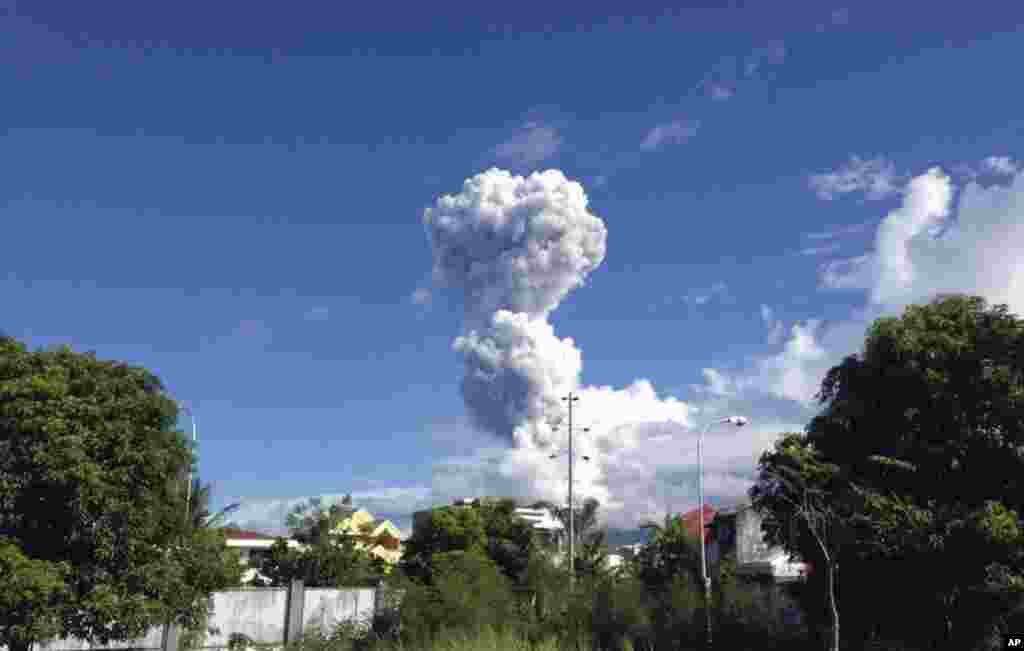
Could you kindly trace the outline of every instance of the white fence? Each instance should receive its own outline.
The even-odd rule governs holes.
[[[288,588],[240,588],[213,593],[213,610],[207,626],[220,630],[215,634],[208,634],[200,646],[205,649],[225,649],[232,634],[243,634],[258,644],[282,645],[299,637],[304,630],[314,627],[328,635],[338,623],[349,621],[356,622],[369,621],[376,611],[377,588],[305,588],[301,582],[295,582]],[[177,626],[157,626],[150,629],[143,638],[100,645],[72,638],[60,639],[34,645],[33,651],[95,651],[102,650],[176,651],[181,633]],[[0,645],[0,651],[9,651],[6,647]]]

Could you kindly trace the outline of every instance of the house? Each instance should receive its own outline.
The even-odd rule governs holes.
[[[561,550],[565,535],[563,523],[555,517],[553,513],[547,509],[516,508],[513,513],[520,518],[528,522],[537,533],[539,538],[544,545],[552,547],[557,551]]]
[[[761,526],[761,516],[748,502],[731,508],[720,510],[709,530],[708,553],[709,563],[716,564],[721,558],[735,557],[737,574],[755,577],[769,578],[777,584],[801,580],[807,573],[807,564],[793,561],[788,553],[780,547],[770,547],[765,541]]]
[[[711,529],[712,524],[717,516],[717,511],[709,505],[704,505],[703,521],[704,523],[704,532],[701,531],[701,525],[700,521],[701,515],[700,511],[696,509],[680,516],[684,530],[693,537],[698,538],[703,538]]]
[[[390,565],[398,562],[401,558],[403,550],[400,531],[394,524],[387,520],[379,522],[367,511],[361,509],[354,512],[349,516],[337,524],[331,532],[331,536],[344,536],[351,537],[354,541],[356,548],[368,551],[370,555],[383,560]]]
[[[224,528],[226,547],[239,550],[241,563],[249,567],[243,575],[243,582],[247,583],[258,574],[257,569],[265,558],[270,554],[270,549],[279,537],[268,534],[231,528]],[[288,539],[287,546],[300,549],[305,547],[296,541]]]

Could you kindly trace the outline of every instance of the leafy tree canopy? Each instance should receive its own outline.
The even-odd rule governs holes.
[[[812,420],[805,435],[788,434],[761,461],[761,474],[751,496],[766,509],[765,534],[794,551],[806,551],[806,540],[793,533],[785,497],[795,496],[778,477],[786,476],[792,486],[810,487],[835,511],[848,535],[840,563],[840,596],[880,622],[901,603],[916,603],[924,621],[903,616],[905,626],[932,630],[935,642],[968,647],[1020,603],[1024,561],[1019,517],[1024,506],[1024,322],[1002,305],[989,307],[981,297],[953,295],[906,309],[902,316],[879,319],[870,327],[862,352],[848,357],[828,372],[821,385],[822,412]],[[889,589],[881,596],[875,588],[883,573]]]
[[[513,514],[517,504],[512,500],[483,501],[472,506],[447,506],[431,510],[426,521],[415,527],[412,536],[406,541],[403,562],[407,573],[420,579],[429,579],[433,572],[434,556],[449,552],[481,552],[493,560],[508,579],[518,582],[526,571],[533,546],[533,531],[529,524]]]
[[[683,577],[697,586],[700,582],[700,541],[686,530],[682,517],[666,515],[663,525],[647,521],[640,526],[653,532],[650,539],[633,561],[634,573],[647,587],[657,590],[667,590],[675,577]]]
[[[278,537],[258,571],[269,580],[269,586],[288,586],[294,579],[302,580],[307,587],[347,587],[363,585],[380,577],[385,570],[383,561],[373,558],[364,550],[358,548],[350,538],[342,537],[336,541],[320,540],[304,548],[295,549],[288,546],[285,539]]]
[[[68,347],[33,352],[12,338],[0,338],[0,581],[5,586],[2,612],[16,614],[0,622],[0,641],[16,651],[53,634],[107,642],[135,637],[172,616],[185,624],[196,620],[209,592],[236,583],[240,569],[225,552],[222,534],[192,530],[185,521],[185,488],[176,480],[193,462],[182,433],[175,429],[179,407],[165,395],[161,381],[147,370],[74,352]]]

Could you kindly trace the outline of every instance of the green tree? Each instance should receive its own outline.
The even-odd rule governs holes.
[[[516,585],[523,585],[531,556],[536,545],[534,533],[531,525],[514,513],[517,506],[515,500],[503,499],[491,502],[485,501],[479,506],[486,544],[487,556],[494,561],[506,578]]]
[[[989,307],[981,297],[946,296],[925,305],[908,307],[901,317],[878,319],[869,329],[863,350],[831,369],[822,382],[820,397],[823,409],[807,428],[806,447],[814,456],[796,467],[805,479],[821,468],[833,468],[833,482],[820,485],[822,496],[853,533],[840,565],[839,600],[854,605],[843,609],[871,622],[869,634],[925,632],[932,644],[965,649],[980,644],[1020,607],[1024,573],[1019,515],[1024,507],[1024,323],[1003,305]],[[915,603],[914,613],[896,605]],[[778,522],[787,517],[780,505]]]
[[[295,540],[302,543],[312,544],[322,539],[326,539],[336,526],[355,512],[352,502],[351,495],[346,495],[341,500],[327,503],[320,497],[310,497],[306,503],[296,505],[286,518],[286,526]]]
[[[0,622],[0,639],[9,642],[13,640],[45,640],[55,637],[60,633],[62,624],[57,612],[61,601],[65,598],[66,584],[70,567],[65,563],[52,563],[27,558],[10,539],[0,538],[0,576],[6,578],[4,588],[0,593],[0,613],[4,614]]]
[[[577,576],[590,575],[604,571],[607,565],[608,548],[606,542],[606,531],[598,529],[600,502],[594,498],[586,498],[582,505],[576,507],[573,514],[573,528],[576,558],[575,563]],[[568,506],[562,507],[548,501],[537,501],[530,508],[542,508],[550,510],[562,524],[566,533],[569,531],[570,513]]]
[[[209,592],[236,583],[240,569],[225,551],[223,535],[191,530],[184,521],[185,499],[180,483],[172,482],[192,461],[182,433],[174,429],[178,407],[165,393],[158,378],[144,369],[73,352],[69,347],[33,352],[11,338],[0,338],[0,542],[0,583],[4,584],[3,612],[16,614],[0,623],[1,642],[15,651],[24,651],[45,636],[72,636],[101,643],[134,638],[172,617],[188,627],[202,617]]]
[[[344,537],[336,541],[322,539],[300,549],[290,548],[284,538],[277,539],[260,565],[259,572],[268,579],[268,584],[272,586],[288,586],[294,579],[302,580],[307,587],[342,587],[362,585],[382,575],[384,570],[382,562],[372,557],[365,551],[356,547],[352,539]]]
[[[663,524],[644,522],[640,526],[651,531],[651,537],[648,543],[642,547],[633,562],[635,575],[648,587],[655,590],[667,589],[671,584],[675,576],[683,577],[694,585],[700,585],[702,580],[700,576],[700,541],[686,530],[681,516],[673,517],[667,514]]]
[[[802,434],[788,433],[775,443],[774,450],[761,455],[758,480],[750,491],[753,507],[766,515],[761,524],[769,542],[787,547],[798,557],[812,562],[824,579],[824,595],[830,620],[831,636],[829,646],[832,651],[840,651],[840,618],[836,593],[836,576],[838,564],[846,542],[851,539],[856,521],[860,520],[847,483],[842,480],[838,466],[822,462],[812,444]]]
[[[487,541],[483,520],[478,509],[466,507],[448,506],[434,509],[429,512],[425,521],[416,525],[404,547],[402,565],[405,572],[410,576],[420,580],[429,581],[432,573],[434,556],[441,553],[456,551],[478,551],[486,553]]]
[[[453,636],[473,636],[488,628],[500,631],[507,629],[516,622],[516,610],[510,582],[494,562],[478,546],[470,549],[439,552],[432,557],[431,578],[429,582],[414,581],[410,582],[395,581],[403,593],[399,607],[403,640],[408,648],[430,648],[440,635]]]
[[[408,574],[423,580],[431,579],[434,555],[450,552],[481,552],[493,560],[508,579],[520,584],[527,569],[534,544],[532,527],[514,514],[515,504],[514,500],[482,500],[473,505],[440,507],[431,511],[426,521],[415,527],[412,536],[406,541],[403,556],[403,566]]]

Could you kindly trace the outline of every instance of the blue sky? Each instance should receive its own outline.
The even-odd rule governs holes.
[[[751,415],[750,428],[716,435],[722,456],[711,459],[710,497],[720,502],[740,495],[753,460],[779,430],[802,427],[814,410],[802,396],[829,364],[854,351],[869,319],[946,288],[976,292],[1024,309],[1024,289],[1011,254],[1023,223],[1024,87],[1015,82],[1024,53],[1024,11],[1013,4],[819,3],[648,12],[640,19],[547,4],[462,8],[444,14],[397,5],[356,13],[307,2],[296,8],[267,2],[83,3],[0,2],[0,88],[0,213],[4,226],[1,329],[36,346],[63,343],[152,368],[199,419],[201,476],[215,485],[215,506],[243,501],[239,517],[250,527],[277,531],[287,505],[307,496],[352,494],[372,511],[406,526],[412,510],[472,491],[505,493],[534,482],[509,437],[474,425],[459,390],[465,365],[451,344],[468,326],[461,294],[432,284],[432,250],[421,219],[441,195],[461,193],[464,181],[495,166],[521,176],[551,168],[583,186],[591,212],[607,227],[607,254],[546,318],[560,337],[571,337],[584,360],[580,386],[626,387],[639,378],[684,403],[669,449],[648,431],[626,445],[617,416],[591,489],[619,503],[615,524],[630,527],[637,515],[693,506],[693,428],[732,409]],[[977,222],[947,241],[906,224]],[[993,259],[1011,267],[993,275]]]

